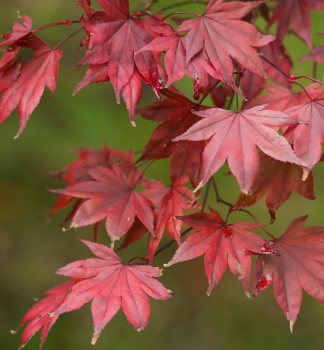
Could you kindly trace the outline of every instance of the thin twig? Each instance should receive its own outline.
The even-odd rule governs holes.
[[[251,216],[251,217],[257,224],[261,225],[261,224],[252,213],[245,209],[237,209],[237,211],[244,212]],[[263,227],[261,226],[260,228],[268,235],[273,239],[276,240],[276,237],[275,237],[268,231]]]
[[[291,83],[297,85],[302,88],[305,93],[311,102],[314,100],[310,97],[310,96],[305,88],[299,83],[295,81],[296,79],[305,78],[312,80],[314,80],[314,79],[307,77],[304,76],[296,77],[291,76],[278,67],[277,65],[272,62],[261,53],[259,53],[259,56],[265,61],[277,70],[282,74],[288,78]],[[317,82],[319,82],[318,80]]]
[[[232,208],[232,204],[223,200],[220,196],[216,183],[213,177],[211,179],[215,193],[217,201],[217,203],[221,203],[230,207],[231,208]]]
[[[58,48],[67,41],[82,30],[84,30],[84,27],[80,27],[80,28],[71,34],[66,38],[63,40],[57,45],[52,49],[56,49]]]
[[[199,105],[203,104],[202,103],[207,97],[211,92],[220,82],[221,81],[219,81],[215,83],[204,95],[198,104]]]
[[[317,62],[313,62],[313,79],[316,79],[317,73]]]

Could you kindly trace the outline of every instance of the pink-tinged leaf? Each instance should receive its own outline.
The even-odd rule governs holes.
[[[4,41],[0,43],[0,47],[1,47],[5,45],[11,45],[15,44],[15,43],[31,33],[32,25],[32,19],[27,16],[23,16],[19,18],[24,22],[22,24],[15,22],[14,26],[13,27],[13,31],[7,34],[2,35],[2,38],[6,39]]]
[[[324,62],[324,45],[316,47],[310,52],[310,53],[302,57],[299,61],[310,60],[316,62],[320,62],[318,63]],[[324,37],[324,34],[320,34],[320,35]]]
[[[83,8],[84,12],[85,12],[88,19],[90,18],[92,14],[91,5],[91,0],[78,0],[77,3],[77,5]]]
[[[241,193],[236,203],[236,207],[244,207],[253,205],[260,200],[267,193],[266,202],[271,218],[271,223],[274,223],[276,212],[290,197],[294,190],[301,195],[308,199],[315,200],[314,187],[314,182],[312,173],[307,177],[306,181],[302,181],[303,171],[302,167],[295,164],[280,162],[262,153],[260,156],[260,169],[251,189],[251,194],[248,195]]]
[[[249,222],[240,222],[233,224],[226,224],[218,212],[210,208],[210,214],[204,213],[198,213],[178,218],[196,230],[177,250],[171,261],[165,266],[169,266],[181,262],[193,259],[204,254],[205,254],[204,264],[209,283],[207,294],[209,295],[221,278],[225,272],[228,264],[231,271],[240,281],[244,288],[245,292],[249,295],[249,290],[252,260],[250,254],[276,254],[263,239],[248,231],[263,227],[261,225]]]
[[[64,299],[78,281],[70,281],[57,286],[52,289],[45,292],[45,298],[36,303],[26,314],[21,322],[19,328],[27,323],[28,323],[22,335],[21,341],[21,345],[19,349],[22,349],[26,344],[33,336],[36,333],[41,329],[41,339],[40,348],[42,347],[51,328],[58,318],[58,316],[53,317],[49,317],[49,313],[54,312],[62,303]]]
[[[307,169],[310,170],[320,161],[322,154],[322,145],[324,142],[324,89],[319,89],[317,94],[319,98],[314,98],[314,101],[309,101],[301,105],[288,109],[287,112],[297,117],[303,124],[294,127],[290,126],[285,133],[285,137],[290,141],[294,140],[294,149],[298,157],[300,157],[304,162],[308,164]]]
[[[313,47],[312,42],[312,23],[310,13],[310,11],[324,11],[324,0],[276,0],[278,3],[271,18],[268,26],[270,27],[272,25],[276,22],[278,22],[277,35],[276,39],[279,45],[282,44],[285,37],[288,32],[290,23],[291,24],[293,31],[302,39],[306,41],[307,45],[311,48]]]
[[[181,243],[181,230],[182,222],[174,217],[183,215],[183,209],[190,209],[199,208],[200,204],[195,202],[195,197],[191,190],[184,186],[189,180],[189,176],[183,176],[171,182],[173,184],[169,187],[158,181],[152,181],[148,182],[148,188],[141,193],[150,200],[154,204],[155,230],[155,237],[150,236],[148,244],[148,255],[149,261],[152,261],[153,257],[162,237],[165,229],[167,234],[176,240],[179,246]]]
[[[271,110],[284,111],[292,107],[297,106],[309,101],[309,99],[303,90],[298,93],[293,92],[293,91],[282,86],[270,84],[266,84],[263,88],[270,93],[269,94],[265,94],[258,97],[254,100],[246,105],[244,109],[254,108],[252,107],[263,105],[267,105],[267,109]],[[316,97],[318,91],[314,88],[318,86],[317,84],[310,84],[306,89],[309,95]]]
[[[57,190],[52,192],[55,192],[77,198],[87,199],[78,209],[73,218],[72,227],[79,227],[91,225],[100,221],[106,218],[106,229],[113,242],[119,239],[130,229],[134,222],[136,215],[141,222],[145,225],[152,234],[154,234],[153,225],[153,214],[149,200],[135,190],[136,183],[142,178],[137,176],[126,179],[122,172],[122,168],[114,164],[112,169],[101,167],[88,169],[88,173],[92,177],[93,181],[84,181],[68,187],[64,190]]]
[[[16,137],[19,136],[25,127],[30,115],[38,105],[43,94],[46,86],[54,93],[57,84],[59,65],[59,60],[62,55],[62,51],[58,50],[52,48],[36,36],[30,34],[26,40],[26,46],[31,47],[35,52],[35,53],[31,60],[23,65],[18,79],[12,84],[9,87],[3,94],[0,101],[0,122],[3,122],[13,111],[18,106],[18,114],[20,121],[20,127]]]
[[[49,316],[56,317],[63,313],[75,310],[92,300],[91,308],[94,325],[94,334],[92,340],[92,345],[96,342],[102,330],[118,311],[122,307],[128,321],[135,329],[139,331],[147,327],[150,314],[150,306],[148,296],[158,300],[167,300],[173,296],[172,292],[168,290],[159,282],[152,277],[160,277],[162,273],[161,269],[151,266],[124,264],[114,252],[106,246],[82,240],[96,256],[101,259],[95,258],[85,260],[81,260],[71,263],[57,271],[58,274],[66,276],[83,276],[78,278],[86,279],[74,286],[72,290],[67,296],[59,308]]]
[[[275,297],[291,325],[291,330],[299,312],[302,300],[302,289],[319,301],[324,302],[324,277],[323,273],[324,255],[324,227],[311,227],[302,229],[308,216],[296,219],[292,222],[282,236],[274,241],[268,242],[277,253],[277,256],[260,256],[257,261],[254,276],[254,297],[264,291],[273,281]]]
[[[196,190],[202,187],[219,168],[227,161],[232,172],[236,178],[244,194],[250,191],[258,171],[260,162],[258,153],[256,147],[260,148],[263,152],[275,159],[285,162],[289,162],[305,166],[308,165],[297,158],[287,140],[270,127],[281,127],[287,125],[299,123],[298,119],[292,118],[289,114],[281,112],[267,110],[263,110],[264,106],[259,106],[239,113],[223,109],[215,108],[193,113],[203,118],[193,126],[184,134],[174,139],[174,141],[188,140],[193,141],[206,140],[210,139],[204,151],[203,166],[203,177],[202,181]]]
[[[178,34],[168,24],[163,27],[156,29],[157,33],[161,35],[162,37],[155,38],[152,42],[140,50],[139,52],[150,51],[162,52],[168,50],[164,57],[164,61],[168,78],[166,88],[170,87],[175,82],[181,79],[186,75],[190,78],[194,80],[194,97],[197,101],[201,93],[206,90],[209,82],[208,74],[216,79],[223,79],[210,63],[205,52],[201,52],[193,57],[191,61],[187,64],[186,61],[186,54],[184,37]]]
[[[81,18],[82,23],[89,36],[89,43],[86,55],[77,65],[78,66],[88,63],[91,65],[98,65],[107,64],[107,70],[108,74],[116,93],[117,103],[122,95],[130,112],[131,121],[133,121],[135,109],[141,95],[141,85],[139,81],[140,78],[146,83],[153,87],[156,93],[162,86],[159,81],[159,64],[158,59],[152,52],[135,53],[148,44],[154,39],[148,32],[139,25],[139,21],[134,20],[129,14],[128,3],[124,3],[110,0],[100,0],[99,3],[106,11],[95,11],[88,20]]]
[[[212,65],[226,83],[236,90],[236,87],[233,76],[233,67],[232,58],[244,67],[254,73],[265,77],[265,72],[261,60],[256,51],[251,47],[262,47],[275,39],[272,35],[262,35],[252,24],[239,20],[242,18],[262,3],[261,1],[247,2],[222,3],[222,1],[212,1],[209,4],[204,15],[198,17],[184,22],[179,27],[178,32],[188,31],[185,37],[186,53],[186,63],[188,64],[193,58],[198,53],[205,49]]]

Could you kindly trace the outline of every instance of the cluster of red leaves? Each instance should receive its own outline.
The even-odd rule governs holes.
[[[310,11],[324,11],[324,0],[280,0],[273,10],[262,1],[226,2],[222,0],[210,0],[203,14],[193,14],[193,19],[177,21],[181,23],[177,29],[161,14],[151,14],[152,1],[142,12],[130,13],[128,0],[97,0],[103,10],[92,10],[90,0],[77,0],[86,14],[79,19],[86,33],[80,45],[86,47],[85,56],[75,66],[90,65],[74,93],[93,83],[111,81],[118,101],[123,98],[129,112],[131,123],[135,124],[135,113],[158,124],[137,161],[132,153],[105,147],[101,150],[77,149],[78,158],[67,166],[66,170],[53,174],[67,183],[67,188],[51,191],[60,194],[55,204],[46,214],[52,214],[74,204],[64,223],[70,222],[73,228],[94,225],[94,239],[96,243],[98,226],[103,220],[112,244],[111,249],[101,244],[83,241],[98,258],[76,261],[58,270],[58,274],[70,277],[71,281],[48,291],[45,297],[26,314],[21,325],[30,321],[22,335],[22,347],[42,327],[41,346],[52,326],[60,314],[77,309],[91,300],[94,325],[93,345],[105,326],[122,306],[128,321],[138,330],[144,329],[148,323],[150,308],[147,295],[164,301],[173,295],[153,278],[161,275],[161,269],[151,266],[165,231],[179,246],[168,266],[204,255],[205,269],[209,281],[208,296],[220,280],[228,265],[231,271],[241,282],[248,297],[251,275],[252,255],[258,255],[254,276],[254,297],[274,282],[275,296],[291,324],[295,322],[300,308],[302,288],[324,303],[322,269],[324,249],[322,227],[302,229],[306,218],[295,219],[281,238],[266,241],[250,231],[264,227],[258,223],[245,222],[227,223],[231,213],[258,202],[265,194],[272,223],[279,207],[288,200],[294,190],[308,199],[315,199],[312,169],[322,158],[322,145],[324,141],[324,89],[313,83],[297,93],[291,89],[297,78],[291,75],[292,62],[282,43],[291,25],[292,30],[312,48]],[[30,115],[38,104],[46,86],[54,93],[57,84],[58,62],[63,52],[57,49],[64,41],[52,48],[35,35],[36,31],[58,24],[69,25],[70,21],[54,23],[33,31],[31,19],[24,15],[0,45],[8,47],[0,61],[0,123],[17,107],[21,125],[17,137],[22,131]],[[229,204],[228,217],[224,221],[217,211],[210,209],[210,214],[203,212],[210,186],[206,190],[201,211],[186,216],[183,211],[197,209],[202,206],[197,202],[201,189],[226,162],[237,181],[242,192],[234,205]],[[142,264],[123,263],[113,250],[115,241],[125,238],[118,250],[128,247],[148,234],[147,253]],[[170,157],[171,185],[167,186],[157,180],[147,180],[140,168],[156,160]],[[258,8],[270,27],[278,21],[277,36],[263,34],[254,26]],[[142,82],[152,87],[160,100],[137,110],[142,93]],[[172,85],[186,76],[193,80],[193,102]],[[324,62],[323,47],[317,47],[301,60]],[[21,47],[33,49],[34,55],[28,63],[17,58]],[[181,231],[183,222],[196,231],[182,244]],[[202,104],[210,92],[215,108]],[[236,94],[238,108],[233,112],[230,107]],[[238,103],[238,94],[245,98],[240,109]],[[185,186],[189,180],[195,193]],[[265,83],[268,76],[275,84]],[[260,95],[265,89],[269,94]]]

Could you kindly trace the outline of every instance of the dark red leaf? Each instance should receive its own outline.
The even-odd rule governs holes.
[[[310,173],[306,181],[302,181],[303,168],[295,164],[280,162],[262,153],[260,156],[260,169],[251,189],[251,194],[247,195],[242,193],[241,194],[236,203],[236,207],[242,207],[251,206],[260,200],[267,192],[266,204],[270,214],[272,223],[274,222],[276,212],[289,198],[294,190],[298,193],[306,198],[315,200],[313,175]]]

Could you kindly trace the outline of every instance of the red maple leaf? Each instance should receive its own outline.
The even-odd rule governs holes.
[[[285,111],[291,107],[300,105],[305,102],[310,101],[304,91],[300,91],[299,93],[296,93],[290,89],[285,88],[287,87],[277,85],[269,84],[265,84],[264,89],[269,92],[269,94],[265,94],[258,97],[254,100],[248,103],[244,108],[247,109],[262,105],[267,105],[266,108],[270,110]],[[306,88],[306,89],[309,94],[313,94],[314,88],[318,84],[313,84]]]
[[[189,260],[205,254],[204,264],[209,283],[207,294],[209,295],[221,278],[225,272],[228,264],[231,271],[241,282],[247,295],[249,296],[249,290],[252,260],[250,254],[276,254],[263,239],[249,231],[263,226],[263,225],[247,222],[240,222],[233,224],[226,224],[218,212],[210,208],[210,214],[204,213],[197,213],[190,215],[176,218],[181,220],[198,231],[193,233],[177,250],[171,261],[165,267],[181,262]]]
[[[276,39],[280,45],[283,41],[288,31],[290,23],[291,24],[293,31],[302,39],[306,41],[307,45],[311,48],[313,47],[312,42],[312,24],[311,17],[309,11],[324,11],[324,0],[275,0],[280,3],[278,3],[270,20],[268,26],[269,27],[278,21],[277,35]]]
[[[18,105],[18,113],[20,121],[20,127],[16,137],[20,135],[26,125],[30,115],[38,105],[41,97],[43,94],[46,86],[54,93],[57,82],[59,66],[59,60],[62,55],[62,51],[54,49],[33,34],[29,34],[24,39],[19,46],[26,46],[32,48],[35,52],[31,60],[22,65],[19,77],[4,91],[0,101],[0,122],[4,121]]]
[[[3,36],[1,37],[5,39],[4,41],[0,43],[0,47],[7,45],[12,46],[20,40],[31,33],[32,25],[33,24],[32,19],[28,16],[23,16],[19,18],[24,22],[21,24],[17,22],[16,21],[13,27],[13,31],[9,33],[2,35]]]
[[[295,115],[298,119],[304,123],[294,127],[290,126],[285,133],[285,137],[290,141],[294,140],[294,148],[296,155],[308,164],[307,169],[310,170],[319,162],[322,156],[322,145],[324,142],[324,88],[317,90],[317,97],[313,98],[312,100],[298,106],[292,107],[286,111],[292,115]],[[307,176],[307,170],[304,176],[304,180]]]
[[[256,147],[260,148],[263,152],[276,159],[281,161],[294,163],[305,166],[305,165],[294,153],[286,139],[270,127],[280,127],[286,125],[298,123],[298,120],[283,112],[263,110],[264,106],[259,106],[251,109],[240,112],[235,112],[218,108],[215,108],[193,113],[204,118],[193,126],[184,134],[174,139],[174,141],[187,140],[193,141],[206,140],[210,139],[204,151],[203,158],[203,178],[196,191],[203,186],[218,169],[227,161],[232,172],[236,178],[240,186],[243,193],[249,193],[259,168],[259,156]]]
[[[111,81],[115,90],[118,103],[119,103],[121,94],[125,100],[130,113],[131,120],[134,124],[134,117],[136,106],[140,98],[141,92],[141,79],[154,88],[156,92],[161,88],[158,76],[160,67],[156,56],[149,52],[134,54],[149,43],[153,38],[150,33],[141,26],[137,18],[132,17],[129,12],[129,5],[128,0],[120,2],[113,0],[98,0],[99,4],[107,11],[95,11],[89,19],[85,19],[81,17],[81,22],[90,36],[87,54],[76,66],[79,66],[87,63],[98,66],[98,65],[107,64],[107,75]],[[157,26],[160,21],[156,21]]]
[[[324,255],[324,227],[311,227],[302,229],[308,216],[305,216],[294,220],[289,226],[284,234],[279,238],[267,243],[277,252],[277,256],[261,256],[257,259],[256,268],[254,274],[254,291],[253,295],[256,296],[266,289],[273,281],[275,297],[290,323],[291,332],[299,312],[302,300],[302,289],[319,301],[324,302],[324,277],[323,273]]]
[[[205,13],[197,18],[188,20],[182,23],[177,32],[188,31],[185,37],[186,53],[186,65],[190,62],[196,54],[205,49],[210,61],[215,69],[226,83],[236,90],[237,90],[233,77],[233,65],[231,57],[245,68],[255,73],[265,77],[265,72],[261,60],[256,51],[250,46],[260,47],[265,45],[274,40],[273,35],[262,35],[252,24],[239,20],[263,3],[263,1],[226,3],[222,4],[222,0],[211,0],[207,6]]]
[[[21,322],[19,328],[27,323],[28,323],[22,335],[21,340],[21,345],[19,349],[22,349],[26,344],[33,336],[37,332],[42,328],[41,335],[41,339],[40,348],[42,347],[51,328],[58,318],[58,316],[53,317],[49,317],[50,313],[55,311],[62,303],[64,299],[71,289],[78,281],[69,281],[53,288],[45,292],[45,298],[36,303],[26,314]],[[16,333],[16,331],[12,331],[12,333]]]
[[[88,181],[80,182],[75,185],[70,186],[63,190],[54,190],[53,192],[62,194],[78,198],[87,199],[77,210],[73,218],[71,226],[75,228],[90,225],[99,222],[106,218],[106,229],[113,242],[121,238],[131,227],[134,222],[136,215],[152,234],[154,234],[153,225],[153,214],[149,200],[139,193],[134,190],[138,183],[143,184],[142,179],[142,175],[126,178],[124,175],[120,166],[113,164],[111,169],[104,167],[91,168],[87,170],[93,181]]]
[[[165,68],[168,75],[167,88],[177,81],[181,79],[186,75],[194,80],[194,97],[197,101],[201,93],[208,87],[209,81],[208,74],[216,79],[222,79],[218,72],[212,66],[204,50],[193,57],[190,62],[186,63],[185,36],[179,35],[169,24],[165,24],[165,26],[155,29],[156,33],[162,37],[155,38],[151,43],[139,50],[139,52],[152,51],[162,52],[168,50],[164,57]]]
[[[310,53],[302,57],[299,61],[310,60],[314,61],[315,62],[324,62],[324,45],[316,47],[310,52]],[[320,35],[324,37],[324,34],[318,34]]]
[[[173,181],[171,186],[166,186],[158,180],[148,181],[148,188],[141,193],[150,200],[154,204],[155,228],[155,237],[150,235],[148,245],[149,261],[152,261],[153,257],[162,237],[164,230],[173,238],[174,238],[180,246],[181,242],[180,233],[181,230],[182,222],[175,217],[183,215],[183,209],[191,209],[200,207],[200,203],[195,203],[195,197],[191,190],[184,186],[188,181],[189,177],[185,175]]]
[[[266,202],[271,218],[271,223],[274,223],[276,211],[289,199],[294,189],[298,193],[306,198],[315,200],[313,175],[310,173],[306,181],[302,181],[303,168],[295,164],[280,162],[262,153],[260,156],[260,169],[251,189],[251,194],[248,195],[241,193],[236,203],[236,207],[242,207],[251,206],[260,200],[267,192]]]
[[[113,317],[117,313],[121,306],[126,316],[128,321],[135,329],[139,331],[147,327],[150,314],[150,307],[149,300],[146,294],[155,299],[164,300],[171,298],[174,294],[163,286],[163,285],[152,277],[160,277],[162,274],[162,270],[158,268],[150,266],[125,264],[120,259],[112,250],[103,245],[81,240],[100,259],[94,258],[73,262],[58,270],[57,273],[61,275],[85,279],[74,286],[58,309],[49,316],[55,317],[63,313],[75,310],[92,300],[91,307],[94,325],[94,333],[91,344],[95,344],[101,332],[105,326]]]

